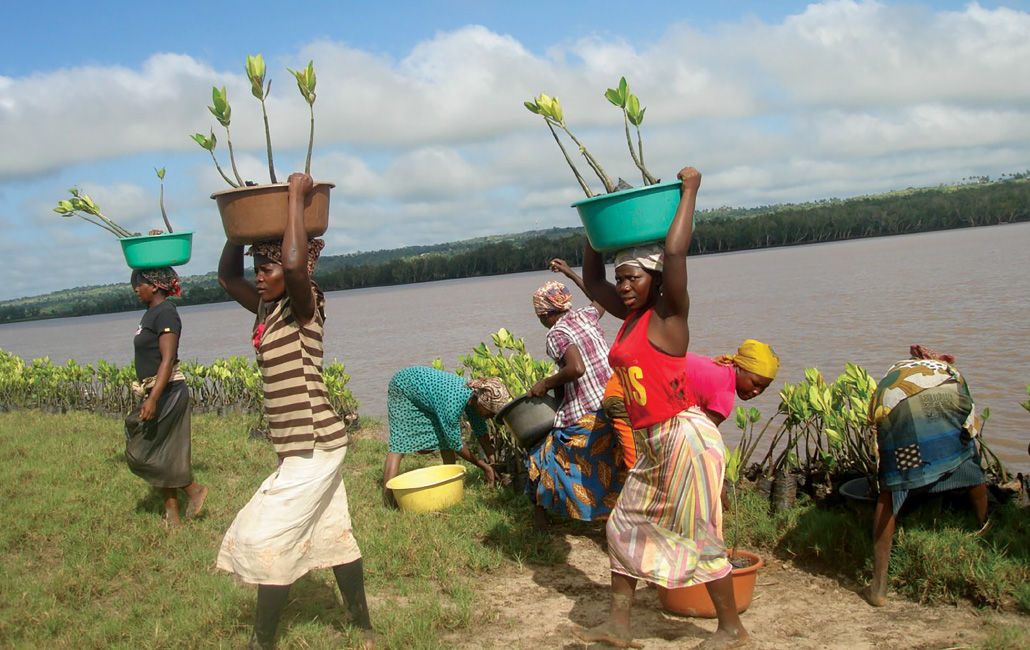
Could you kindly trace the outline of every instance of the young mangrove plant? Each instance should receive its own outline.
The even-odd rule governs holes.
[[[68,190],[72,197],[71,199],[60,200],[53,211],[66,218],[77,217],[105,229],[119,238],[125,238],[137,236],[140,234],[131,232],[103,214],[100,208],[92,198],[74,187]],[[155,173],[160,181],[160,209],[168,234],[173,232],[164,204],[164,186],[165,168],[155,169]],[[151,231],[151,234],[157,234],[162,231]]]
[[[524,102],[524,106],[531,112],[543,118],[578,182],[588,198],[595,196],[579,171],[558,135],[556,128],[565,133],[575,144],[587,163],[603,184],[607,193],[611,193],[621,189],[627,189],[624,182],[614,183],[609,175],[567,126],[559,98],[542,93],[530,101]],[[640,106],[639,98],[630,92],[626,78],[622,77],[617,87],[607,89],[604,96],[623,112],[627,143],[634,163],[640,171],[645,185],[649,185],[659,182],[645,167],[640,129],[646,109]],[[637,146],[633,144],[630,129],[631,124],[635,127],[637,135]]]
[[[230,131],[231,108],[224,85],[223,88],[212,87],[212,104],[207,108],[225,130],[231,168],[235,179],[230,178],[222,169],[214,152],[217,142],[213,129],[209,137],[197,132],[190,136],[202,148],[209,152],[220,175],[231,187],[241,187],[254,184],[243,180],[237,168]],[[251,85],[251,93],[261,104],[265,134],[266,150],[270,183],[277,183],[274,164],[269,123],[266,107],[266,100],[270,92],[271,80],[266,80],[266,68],[262,54],[247,56],[245,70]],[[313,106],[316,96],[315,92],[316,78],[312,60],[305,69],[297,70],[286,69],[296,78],[301,95],[309,105],[310,121],[309,139],[304,172],[310,174],[310,164],[313,146],[314,123]]]

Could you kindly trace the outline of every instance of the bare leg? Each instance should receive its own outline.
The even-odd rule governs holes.
[[[545,532],[548,528],[548,524],[549,524],[546,510],[541,506],[537,505],[534,507],[533,520],[533,530],[540,532]]]
[[[642,648],[644,644],[633,641],[630,630],[630,622],[632,603],[637,579],[613,572],[611,572],[611,600],[609,620],[598,626],[589,629],[575,628],[572,633],[581,640],[587,642],[603,642],[616,647],[625,648]]]
[[[400,464],[403,454],[395,452],[388,452],[386,459],[384,468],[383,491],[383,501],[385,506],[390,507],[397,507],[391,491],[386,488],[386,484],[399,473]]]
[[[988,502],[987,495],[987,489],[985,484],[969,487],[968,493],[973,505],[974,510],[978,523],[981,527],[986,523]]]
[[[165,511],[164,520],[169,527],[177,527],[181,526],[181,520],[179,514],[179,506],[177,496],[177,488],[162,488],[162,494],[164,498]]]
[[[189,498],[189,503],[185,515],[187,519],[191,519],[197,517],[200,513],[203,507],[208,492],[208,488],[195,482],[191,482],[191,484],[183,488]]]
[[[456,464],[456,453],[452,450],[445,450],[440,450],[441,457],[443,464]]]
[[[731,574],[728,574],[722,578],[705,584],[708,593],[715,607],[718,619],[718,627],[714,634],[696,648],[707,650],[713,650],[739,647],[746,643],[749,635],[743,626],[738,614]]]
[[[887,604],[887,576],[893,535],[895,530],[896,520],[893,512],[892,493],[884,491],[879,494],[875,509],[873,525],[874,561],[874,572],[872,582],[863,590],[862,595],[870,605],[881,607]]]

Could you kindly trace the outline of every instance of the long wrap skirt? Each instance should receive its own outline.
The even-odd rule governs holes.
[[[224,537],[217,559],[217,568],[237,574],[243,581],[254,584],[289,585],[312,569],[331,567],[356,561],[362,556],[352,531],[346,492],[341,471],[347,448],[343,446],[332,450],[314,450],[304,455],[286,456],[277,470],[265,480],[251,499],[238,514]]]
[[[608,520],[606,531],[612,571],[669,588],[676,588],[712,581],[723,577],[731,571],[721,533],[722,516],[720,499],[726,460],[725,448],[718,430],[699,408],[694,407],[650,428],[634,431],[637,461],[630,470],[619,499]]]
[[[130,470],[155,488],[180,488],[191,484],[191,408],[189,390],[184,381],[169,382],[158,401],[156,417],[151,420],[142,422],[139,417],[141,402],[125,419],[126,448],[125,457]]]

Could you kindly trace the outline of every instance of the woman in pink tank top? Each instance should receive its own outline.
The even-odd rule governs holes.
[[[629,622],[636,581],[643,580],[671,589],[704,582],[718,613],[718,630],[703,645],[708,649],[740,646],[748,637],[736,611],[730,566],[721,535],[721,506],[719,497],[725,468],[725,449],[716,427],[697,405],[686,376],[686,356],[689,343],[689,303],[686,258],[692,235],[694,209],[701,176],[695,168],[680,170],[681,198],[666,237],[664,254],[660,246],[622,251],[616,256],[615,285],[606,280],[603,257],[588,244],[584,256],[583,274],[589,295],[613,315],[625,321],[610,352],[609,361],[622,386],[638,457],[628,476],[620,498],[609,519],[606,530],[611,566],[611,606],[609,620],[595,628],[574,630],[583,641],[601,641],[620,647],[643,647],[633,640]]]

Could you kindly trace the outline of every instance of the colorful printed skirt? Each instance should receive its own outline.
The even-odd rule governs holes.
[[[708,582],[724,577],[731,569],[721,535],[722,519],[720,497],[726,461],[725,449],[718,430],[698,407],[692,408],[648,429],[634,430],[637,461],[629,471],[621,496],[609,518],[606,529],[612,571],[669,588],[676,588]]]
[[[534,503],[555,514],[581,520],[602,520],[608,516],[618,499],[624,479],[624,472],[618,470],[614,459],[615,433],[601,411],[582,416],[575,425],[560,429],[554,429],[532,450],[528,462],[528,480],[525,492]]]

